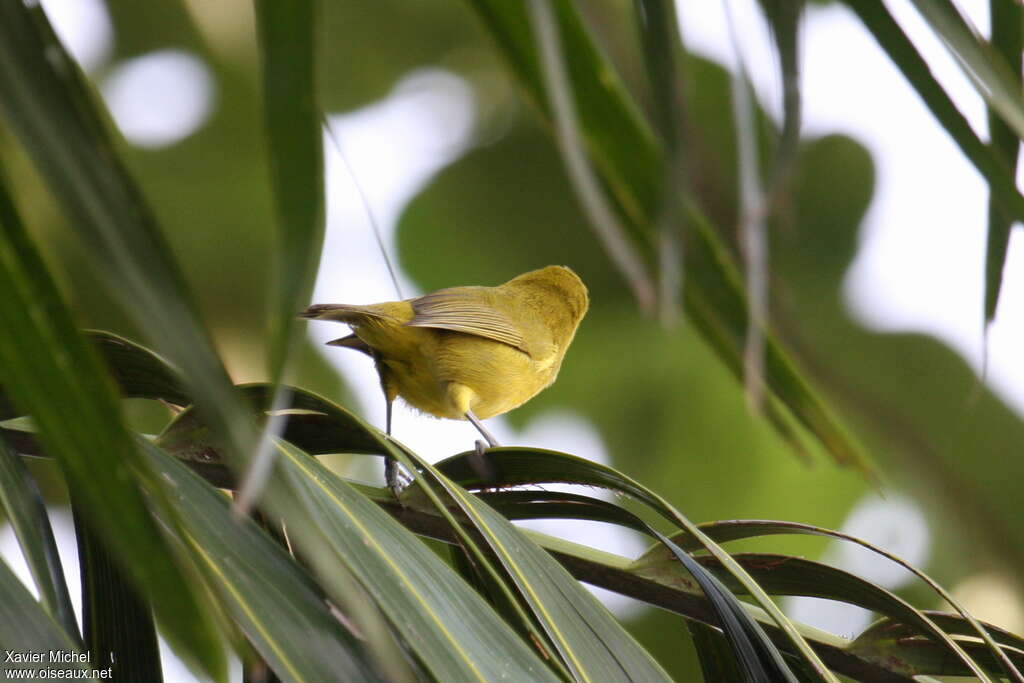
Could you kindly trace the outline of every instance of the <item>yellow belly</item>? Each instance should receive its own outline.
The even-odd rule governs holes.
[[[553,382],[557,373],[561,358],[554,357],[537,362],[521,351],[503,343],[455,332],[429,329],[423,329],[413,354],[406,348],[400,359],[382,352],[382,362],[387,369],[393,390],[414,408],[437,417],[464,419],[464,408],[458,404],[452,391],[453,386],[460,385],[469,389],[471,398],[468,406],[481,420],[507,412],[527,401]]]

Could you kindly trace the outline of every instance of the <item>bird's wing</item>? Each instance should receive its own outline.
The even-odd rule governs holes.
[[[450,330],[478,336],[507,344],[530,354],[523,332],[515,322],[492,305],[484,287],[458,287],[437,291],[412,300],[414,316],[406,325],[416,327],[425,327]]]

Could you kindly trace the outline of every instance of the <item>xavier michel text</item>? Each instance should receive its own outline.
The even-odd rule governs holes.
[[[77,652],[69,650],[29,651],[5,650],[5,663],[31,664],[44,663],[73,664],[78,663],[91,664],[92,652]]]

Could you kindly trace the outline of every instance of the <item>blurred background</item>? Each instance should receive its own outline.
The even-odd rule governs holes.
[[[554,263],[572,266],[590,287],[592,305],[554,387],[490,426],[502,444],[548,447],[609,463],[664,495],[693,521],[768,517],[842,529],[901,555],[953,590],[978,617],[1017,632],[1024,632],[1024,515],[1020,511],[1024,433],[1024,240],[1014,230],[998,318],[984,339],[982,305],[987,188],[856,19],[838,4],[811,3],[803,31],[804,133],[787,210],[773,223],[770,249],[772,321],[808,374],[865,447],[882,475],[879,490],[821,456],[809,465],[795,457],[764,419],[748,411],[742,387],[686,322],[667,327],[642,314],[597,242],[575,199],[549,131],[508,73],[490,38],[467,5],[439,0],[322,3],[320,98],[334,134],[326,136],[327,230],[314,301],[367,303],[397,298],[369,216],[396,264],[402,298],[454,284],[496,285],[526,270]],[[123,139],[121,150],[170,240],[236,382],[264,380],[263,344],[274,239],[251,2],[247,0],[45,0],[42,4],[62,39],[93,81]],[[688,57],[687,89],[698,200],[733,245],[738,218],[737,157],[729,79],[743,60],[767,117],[780,122],[781,85],[767,27],[756,0],[677,3]],[[94,274],[76,258],[71,231],[26,157],[8,136],[0,144],[23,212],[86,325],[134,336],[130,324],[110,308]],[[313,323],[292,383],[328,396],[383,427],[384,404],[372,363],[362,355],[321,346],[346,331],[329,323]],[[746,547],[821,558],[898,592],[920,606],[938,608],[933,595],[900,569],[846,547],[808,539],[773,538]],[[583,0],[579,7],[637,100],[648,105],[631,2]],[[608,603],[671,672],[683,681],[695,671],[675,617],[605,594]],[[907,1],[887,3],[982,138],[986,129],[983,103]],[[469,424],[437,420],[400,408],[395,419],[395,436],[432,460],[469,449],[477,435]],[[863,609],[797,598],[784,604],[794,618],[842,635],[857,635],[872,619]],[[545,525],[544,530],[630,557],[643,551],[639,539],[602,525]],[[138,428],[156,433],[168,417],[159,407],[140,402],[130,407]],[[983,32],[989,27],[986,1],[958,3]],[[0,528],[0,549],[17,569],[21,558],[7,526]],[[380,477],[365,460],[333,464],[369,481]],[[64,559],[74,596],[78,579],[72,543]],[[69,516],[56,509],[57,534],[71,534]],[[52,501],[64,495],[50,476]]]

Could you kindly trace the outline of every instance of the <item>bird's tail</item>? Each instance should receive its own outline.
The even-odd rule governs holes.
[[[326,320],[357,324],[370,318],[386,318],[390,317],[371,306],[336,304],[319,304],[311,306],[299,313],[298,318]]]

